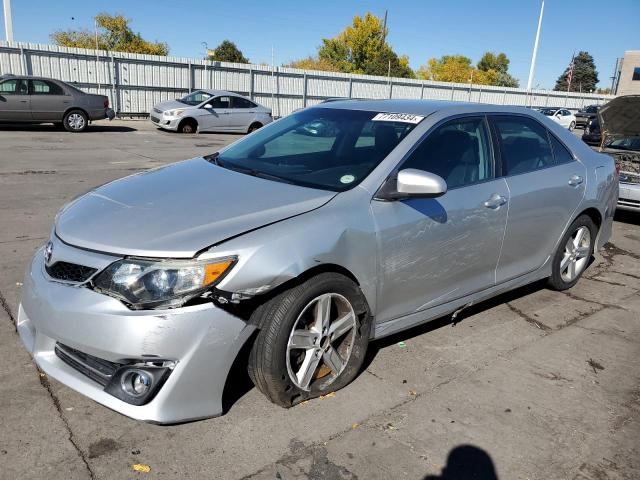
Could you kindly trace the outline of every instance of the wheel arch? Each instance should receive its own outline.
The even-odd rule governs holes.
[[[87,120],[90,121],[90,118],[88,113],[86,109],[82,107],[76,106],[70,106],[63,113],[61,121],[64,122],[64,120],[68,113],[72,112],[73,111],[80,111],[86,115],[87,116]]]
[[[185,118],[184,118],[180,121],[178,125],[177,130],[180,131],[181,127],[186,123],[191,123],[195,125],[197,131],[198,127],[199,129],[199,124],[196,118],[190,116]]]

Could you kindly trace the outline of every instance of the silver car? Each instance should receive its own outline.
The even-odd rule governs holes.
[[[557,123],[525,108],[428,101],[335,101],[294,113],[213,154],[148,171],[103,185],[66,205],[57,216],[49,242],[36,252],[25,278],[17,326],[24,344],[44,372],[109,408],[143,421],[170,423],[219,415],[230,369],[243,346],[250,348],[247,369],[257,388],[272,402],[285,407],[344,387],[359,373],[370,341],[461,310],[470,305],[531,282],[546,278],[551,288],[562,290],[573,287],[589,264],[590,256],[610,238],[618,188],[613,159],[593,151]]]
[[[273,121],[271,110],[258,104],[247,98],[234,93],[220,90],[203,90],[196,91],[179,99],[159,103],[153,107],[150,117],[151,122],[159,128],[185,133],[206,132],[225,132],[250,133]]]
[[[80,132],[86,129],[90,121],[105,119],[113,120],[115,113],[109,106],[109,100],[106,96],[86,93],[73,86],[59,80],[41,77],[6,75],[1,75],[0,80],[0,123],[53,123],[62,127],[71,132]]]

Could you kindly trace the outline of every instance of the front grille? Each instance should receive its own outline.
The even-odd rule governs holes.
[[[72,282],[83,282],[89,279],[98,269],[72,263],[59,261],[50,266],[46,266],[45,268],[49,276],[54,279]]]
[[[120,364],[104,360],[79,351],[59,343],[56,343],[55,350],[56,355],[64,362],[76,370],[103,386],[108,384],[118,368]]]
[[[159,123],[160,121],[160,119],[152,115],[150,117],[151,121],[155,123]]]
[[[636,184],[640,184],[640,175],[622,171],[619,174],[619,180],[621,183]]]

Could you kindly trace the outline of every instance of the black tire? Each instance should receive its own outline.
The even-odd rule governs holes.
[[[248,131],[247,133],[251,133],[257,130],[263,126],[262,124],[258,122],[255,122],[249,126]]]
[[[88,125],[88,118],[86,113],[81,110],[71,110],[66,113],[63,119],[63,123],[65,130],[76,133],[85,131]]]
[[[177,130],[181,133],[188,134],[192,134],[197,132],[198,125],[196,121],[192,119],[184,119],[180,124]]]
[[[338,273],[323,273],[308,279],[308,280],[279,294],[256,309],[252,315],[251,321],[259,326],[260,330],[250,352],[248,364],[248,373],[256,387],[272,402],[283,407],[290,407],[302,401],[335,391],[349,384],[359,373],[365,357],[371,329],[371,317],[364,297],[358,286],[350,279]],[[298,318],[308,305],[316,298],[326,294],[333,294],[348,300],[355,313],[356,326],[343,337],[350,340],[350,354],[341,372],[337,376],[330,372],[327,376],[319,376],[314,375],[308,389],[299,388],[291,378],[287,366],[288,355],[287,348],[292,330],[297,324]],[[319,364],[316,373],[320,375],[323,365]]]
[[[580,215],[570,226],[561,240],[554,255],[552,262],[552,274],[547,281],[549,287],[555,290],[561,291],[569,289],[576,284],[588,266],[593,254],[594,246],[598,229],[591,218],[587,215]],[[563,273],[564,269],[561,268],[561,263],[567,254],[566,246],[569,241],[581,227],[586,227],[589,231],[590,238],[588,250],[586,256],[581,258],[587,258],[583,265],[573,279],[569,280],[563,277]]]

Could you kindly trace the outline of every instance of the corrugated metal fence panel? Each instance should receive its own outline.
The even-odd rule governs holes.
[[[575,109],[591,104],[601,104],[613,97],[605,95],[569,93],[508,88],[359,75],[331,72],[307,71],[289,68],[216,62],[194,59],[99,51],[90,50],[60,47],[56,45],[0,42],[0,73],[28,74],[56,78],[73,84],[89,92],[108,95],[113,106],[121,113],[148,113],[155,103],[181,96],[194,89],[207,88],[227,90],[252,96],[255,101],[271,108],[276,116],[285,115],[304,106],[311,106],[326,98],[333,97],[371,98],[417,98],[532,106],[555,106]]]

